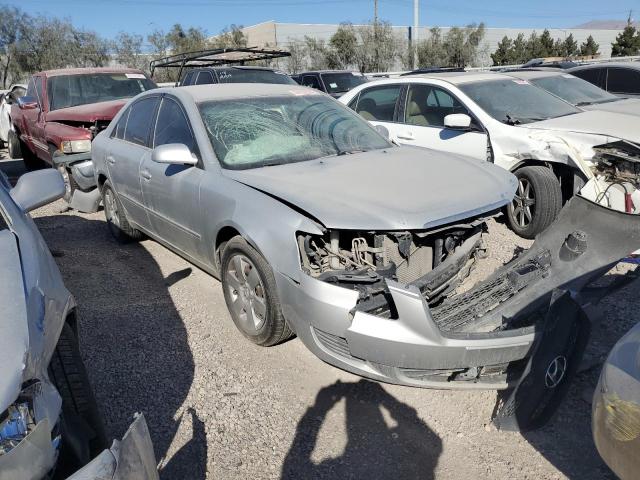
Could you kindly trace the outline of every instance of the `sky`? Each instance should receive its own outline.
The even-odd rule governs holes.
[[[339,23],[345,21],[360,23],[373,19],[374,0],[142,0],[22,0],[18,2],[3,2],[20,8],[28,13],[69,18],[78,27],[95,31],[109,39],[124,31],[145,36],[156,29],[168,30],[175,23],[202,28],[212,35],[231,24],[248,26],[270,20],[286,23]],[[431,26],[449,26],[483,22],[489,27],[567,28],[593,20],[625,19],[632,8],[640,9],[639,0],[472,0],[420,0],[419,24]],[[379,18],[395,25],[409,25],[413,23],[413,0],[378,0]],[[633,16],[640,17],[640,11]]]

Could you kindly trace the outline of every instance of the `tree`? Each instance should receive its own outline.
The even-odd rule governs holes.
[[[210,46],[213,48],[242,48],[247,47],[247,39],[242,30],[243,27],[233,24],[228,27],[224,28],[212,41]]]
[[[377,72],[389,70],[394,64],[399,55],[399,43],[394,35],[393,30],[389,22],[374,21],[368,24],[357,28],[358,44],[356,56],[356,62],[361,72]]]
[[[586,41],[581,44],[580,49],[580,55],[585,56],[592,56],[598,54],[599,50],[599,44],[595,42],[595,41],[592,35],[589,36]]]
[[[612,45],[612,56],[632,56],[640,54],[640,34],[633,24],[631,16],[630,14],[627,21],[627,24],[622,32],[616,37],[616,41]]]
[[[510,55],[513,48],[513,44],[512,40],[508,36],[504,36],[498,45],[494,53],[491,54],[491,58],[493,62],[493,65],[499,66],[506,65],[510,65]]]
[[[448,66],[448,54],[446,50],[442,36],[442,30],[438,27],[434,27],[430,29],[428,38],[420,42],[417,47],[418,59],[418,67]]]
[[[294,41],[289,44],[288,49],[291,55],[286,58],[287,64],[287,69],[290,73],[295,74],[305,70],[306,66],[306,51],[304,43],[298,41]]]
[[[578,44],[575,40],[571,32],[565,39],[562,43],[558,52],[560,56],[569,57],[577,55],[579,52]]]
[[[9,87],[9,79],[15,80],[19,75],[19,68],[15,61],[15,46],[18,40],[20,32],[20,25],[23,20],[23,14],[18,8],[5,6],[0,17],[0,66],[2,74],[2,82],[4,90]]]
[[[342,23],[329,41],[329,45],[332,51],[329,59],[332,64],[330,68],[345,69],[356,64],[357,53],[358,49],[358,38],[355,29],[351,23]]]
[[[115,55],[115,59],[118,64],[131,68],[136,68],[142,70],[146,70],[148,66],[148,55],[144,55],[142,47],[143,43],[143,37],[139,35],[120,32],[116,37],[112,43],[112,49]]]
[[[555,43],[553,38],[552,38],[548,29],[545,29],[539,39],[540,52],[539,57],[548,57],[556,55],[555,48]]]

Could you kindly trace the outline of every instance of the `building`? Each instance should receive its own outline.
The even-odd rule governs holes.
[[[257,46],[288,47],[291,43],[304,40],[305,36],[328,41],[338,28],[338,24],[306,24],[278,23],[272,20],[241,29],[246,37],[250,46]],[[601,57],[609,57],[611,53],[611,45],[621,30],[573,28],[569,29],[549,29],[552,38],[564,39],[572,33],[575,40],[581,45],[590,34],[600,46]],[[482,66],[487,66],[491,64],[489,53],[493,53],[504,36],[514,38],[521,33],[527,38],[535,31],[540,35],[544,29],[492,28],[487,28],[484,39],[483,50],[487,53],[484,57]],[[392,26],[398,38],[407,41],[411,36],[412,27],[404,26]],[[428,38],[430,27],[419,27],[418,39]],[[442,27],[441,31],[444,36],[451,27]]]

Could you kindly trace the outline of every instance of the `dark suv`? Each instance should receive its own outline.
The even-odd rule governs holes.
[[[604,63],[591,64],[579,66],[567,71],[573,75],[579,77],[611,93],[621,97],[636,98],[640,98],[640,62],[608,62]]]
[[[337,70],[328,70],[322,71],[305,72],[291,77],[301,85],[317,89],[326,93],[336,98],[359,85],[366,82],[366,77],[359,73],[349,71]]]
[[[295,84],[296,82],[283,72],[268,68],[263,67],[233,66],[224,66],[220,67],[193,68],[186,71],[179,82],[178,86],[184,86],[204,84],[231,83],[259,83],[282,84]]]

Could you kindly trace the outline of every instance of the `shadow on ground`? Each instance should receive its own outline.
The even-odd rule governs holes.
[[[337,382],[319,391],[314,405],[309,408],[298,423],[294,440],[283,464],[282,479],[315,479],[319,478],[362,479],[432,479],[442,448],[441,440],[418,416],[413,408],[399,401],[385,391],[381,385],[363,379],[354,383]],[[346,403],[346,423],[347,443],[342,455],[316,463],[312,462],[312,453],[317,443],[321,427],[329,411],[344,399]],[[384,409],[388,415],[383,415]]]
[[[37,218],[36,222],[49,246],[55,253],[67,287],[76,297],[80,311],[80,346],[105,423],[108,436],[120,439],[132,421],[134,412],[143,412],[148,423],[158,461],[164,459],[180,424],[185,421],[193,433],[191,440],[165,463],[161,471],[161,478],[172,479],[182,478],[204,479],[206,475],[207,445],[204,424],[193,409],[179,413],[191,387],[194,376],[194,362],[188,342],[186,329],[168,291],[168,286],[184,278],[185,271],[174,272],[165,278],[153,257],[139,244],[118,245],[111,237],[104,222],[70,215]]]

